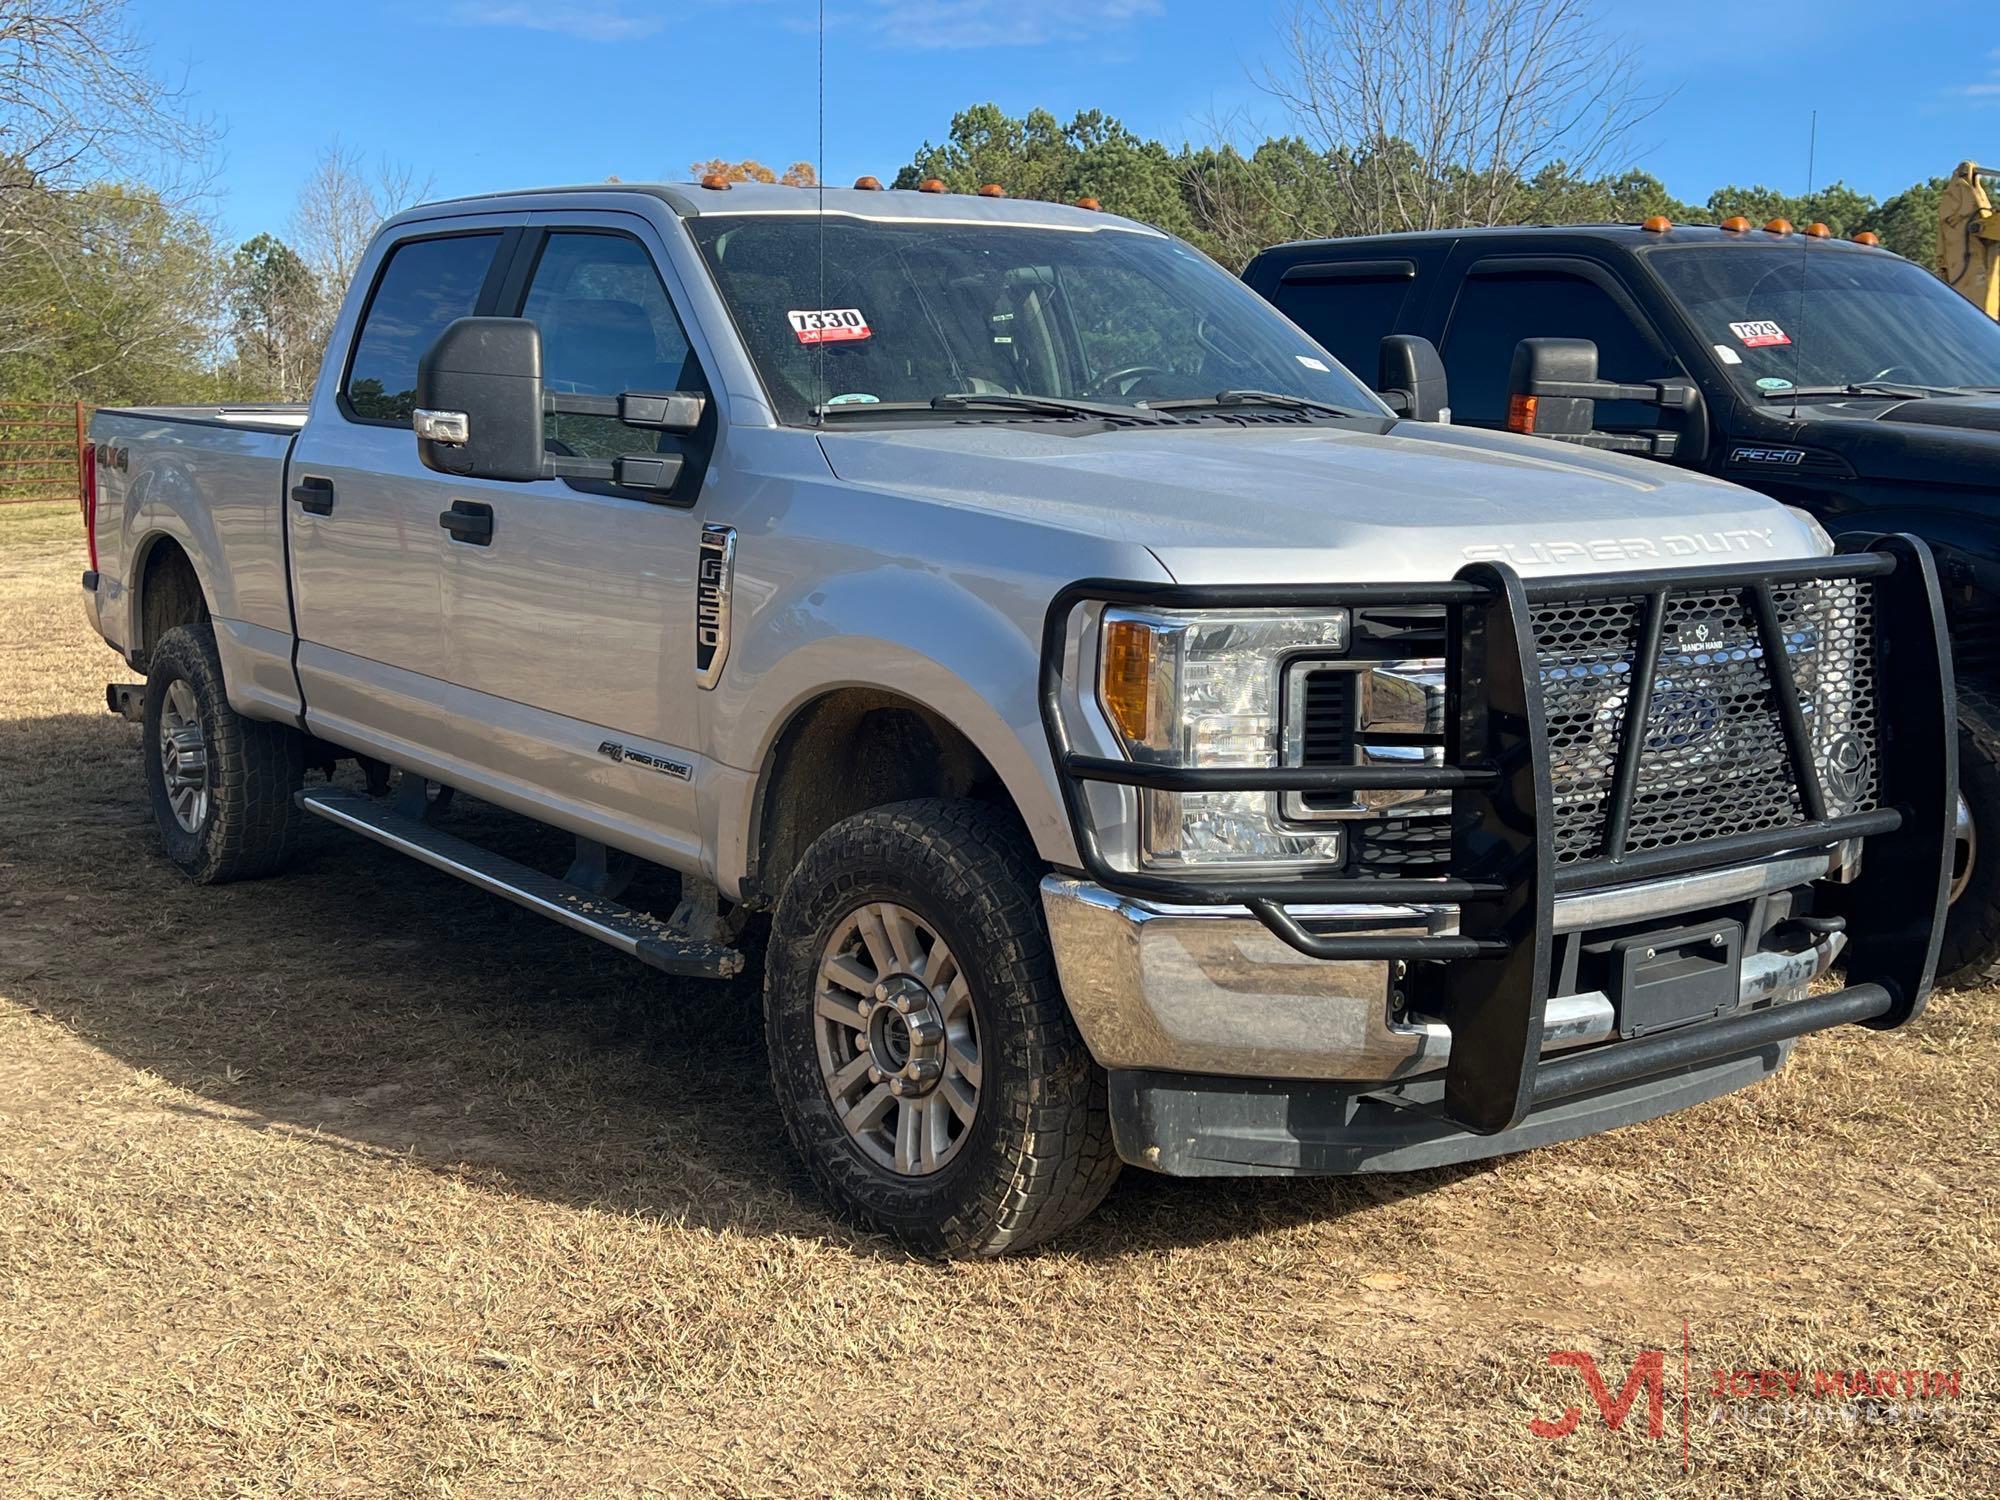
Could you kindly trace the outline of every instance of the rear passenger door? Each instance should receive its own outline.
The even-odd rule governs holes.
[[[1623,382],[1644,382],[1684,373],[1637,304],[1607,268],[1583,258],[1484,255],[1470,261],[1448,314],[1440,347],[1447,373],[1452,420],[1460,424],[1496,428],[1505,426],[1508,402],[1507,386],[1514,350],[1521,340],[1534,336],[1590,339],[1599,349],[1599,378]],[[1658,426],[1658,407],[1638,402],[1598,402],[1595,425],[1606,431],[1634,431]],[[1461,255],[1477,256],[1477,243],[1461,245]]]
[[[447,675],[466,695],[479,735],[463,749],[497,781],[517,783],[600,826],[608,822],[660,859],[684,864],[695,855],[696,675],[694,583],[702,528],[694,508],[702,487],[709,441],[625,426],[614,417],[548,416],[544,430],[549,452],[594,459],[657,451],[681,452],[686,465],[673,492],[663,495],[591,480],[555,479],[493,487],[476,498],[492,507],[491,537],[483,543],[444,538],[443,607]],[[532,319],[541,331],[544,387],[551,392],[614,396],[626,392],[710,389],[663,277],[652,226],[629,214],[538,215],[518,252],[497,312]]]

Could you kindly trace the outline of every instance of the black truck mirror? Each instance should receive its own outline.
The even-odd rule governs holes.
[[[1567,338],[1532,338],[1521,341],[1513,353],[1508,386],[1507,428],[1513,431],[1557,438],[1582,438],[1593,431],[1598,390],[1598,347],[1590,340]]]
[[[611,460],[547,454],[544,417],[554,414],[612,418],[625,425],[684,435],[696,434],[708,410],[708,398],[702,391],[628,392],[613,396],[546,392],[544,387],[539,329],[533,321],[515,318],[467,317],[450,324],[418,363],[417,405],[412,417],[421,462],[432,470],[453,475],[518,482],[557,477],[586,480],[657,493],[672,491],[686,464],[679,452],[635,453]]]
[[[544,406],[539,329],[533,322],[516,318],[464,317],[451,323],[419,361],[416,408],[412,416],[420,460],[428,469],[452,475],[511,481],[535,480],[544,477]]]
[[[1399,334],[1387,336],[1380,342],[1377,391],[1394,412],[1412,420],[1428,422],[1449,421],[1449,403],[1446,373],[1436,347],[1423,337]]]
[[[1633,452],[1662,459],[1698,462],[1706,447],[1706,419],[1697,388],[1687,379],[1673,378],[1637,383],[1623,383],[1598,379],[1598,349],[1591,340],[1564,338],[1529,338],[1517,344],[1510,368],[1506,425],[1509,430],[1615,451]],[[1597,400],[1640,402],[1682,413],[1681,429],[1626,433],[1601,433],[1594,431]]]

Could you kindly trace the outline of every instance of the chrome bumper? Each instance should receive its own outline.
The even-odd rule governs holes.
[[[1275,936],[1246,907],[1169,905],[1118,896],[1091,882],[1051,875],[1041,883],[1044,905],[1064,992],[1083,1037],[1100,1066],[1271,1079],[1394,1081],[1437,1071],[1448,1061],[1451,1032],[1441,1023],[1391,1013],[1389,960],[1324,960],[1305,956]],[[1829,875],[1839,855],[1824,851],[1566,897],[1555,903],[1556,929],[1568,931],[1660,917],[1784,890]],[[1745,952],[1738,1008],[1796,1000],[1837,958],[1844,938],[1834,932],[1794,952]],[[1456,909],[1449,906],[1300,906],[1293,913],[1314,922],[1351,919],[1350,935],[1448,935],[1456,929]],[[1611,1037],[1616,1023],[1610,998],[1595,991],[1549,999],[1541,1041],[1544,1053],[1587,1045]]]

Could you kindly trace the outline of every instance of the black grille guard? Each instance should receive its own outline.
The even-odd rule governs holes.
[[[1893,1029],[1921,1013],[1933,976],[1952,865],[1956,782],[1955,697],[1941,596],[1929,548],[1915,536],[1843,536],[1833,557],[1678,570],[1524,579],[1504,563],[1471,563],[1445,584],[1191,586],[1094,579],[1067,586],[1050,604],[1042,648],[1041,711],[1084,874],[1116,894],[1183,904],[1245,906],[1294,949],[1321,960],[1456,960],[1443,974],[1445,1019],[1452,1029],[1443,1112],[1469,1129],[1490,1133],[1513,1127],[1537,1104],[1745,1052],[1842,1023]],[[1063,664],[1073,612],[1083,603],[1172,609],[1444,606],[1447,624],[1446,750],[1442,766],[1175,768],[1078,754],[1062,721]],[[1643,637],[1651,646],[1669,592],[1735,592],[1758,632],[1804,818],[1790,825],[1626,853],[1620,832],[1603,857],[1557,866],[1549,744],[1531,615],[1532,606],[1641,596],[1650,617]],[[1850,838],[1867,840],[1860,876],[1848,890],[1847,988],[1778,1007],[1542,1060],[1540,1053],[1558,895],[1824,847]],[[1105,856],[1083,805],[1082,784],[1092,781],[1167,791],[1450,791],[1451,856],[1444,877],[1187,878],[1115,868]],[[1776,586],[1873,578],[1878,734],[1875,809],[1830,816],[1772,599]],[[1459,935],[1364,936],[1313,932],[1287,908],[1293,903],[1458,903]],[[1606,823],[1622,831],[1630,819],[1644,734],[1622,735]],[[1635,657],[1629,701],[1640,724],[1659,661],[1657,650]]]

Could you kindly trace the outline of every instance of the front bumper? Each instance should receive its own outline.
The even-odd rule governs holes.
[[[1097,1063],[1112,1070],[1149,1070],[1263,1079],[1389,1082],[1441,1071],[1450,1059],[1452,1029],[1440,1019],[1399,1012],[1393,994],[1395,959],[1312,959],[1277,938],[1245,907],[1176,906],[1120,896],[1097,884],[1051,875],[1042,882],[1043,904],[1060,975],[1075,1020]],[[1837,862],[1834,852],[1824,851],[1643,885],[1556,903],[1557,935],[1657,919],[1663,924],[1691,911],[1757,902],[1828,875]],[[1736,1011],[1794,1002],[1831,967],[1846,942],[1843,931],[1794,935],[1784,947],[1761,944],[1742,956]],[[1338,923],[1345,934],[1389,939],[1452,933],[1458,918],[1453,907],[1301,907],[1295,914],[1317,926]],[[1613,998],[1599,989],[1551,996],[1544,1007],[1539,1052],[1544,1056],[1604,1042],[1620,1029]],[[1781,927],[1786,912],[1770,915],[1769,927]]]
[[[1587,1121],[1674,1108],[1697,1074],[1722,1092],[1754,1054],[1775,1068],[1789,1039],[1836,1023],[1897,1027],[1919,1013],[1930,988],[1950,866],[1956,771],[1952,681],[1936,574],[1922,542],[1899,536],[1843,545],[1843,556],[1762,565],[1526,582],[1498,563],[1471,566],[1451,584],[1201,588],[1089,580],[1057,595],[1044,632],[1042,710],[1083,865],[1077,879],[1052,879],[1043,892],[1066,992],[1085,1038],[1112,1076],[1122,1154],[1171,1171],[1182,1135],[1138,1130],[1139,1100],[1196,1095],[1265,1098],[1286,1120],[1333,1119],[1359,1098],[1393,1095],[1463,1158],[1601,1127]],[[1166,768],[1092,756],[1074,749],[1063,714],[1064,660],[1073,613],[1088,602],[1190,608],[1420,605],[1445,611],[1449,661],[1444,764],[1415,767]],[[1452,801],[1447,875],[1396,879],[1313,871],[1290,877],[1172,877],[1124,868],[1100,845],[1082,788],[1095,782],[1162,791],[1449,791]],[[1746,693],[1795,773],[1793,816],[1718,836],[1702,828],[1629,849],[1626,839],[1654,729],[1646,714],[1673,601],[1691,595],[1736,601],[1753,632],[1729,660],[1754,663]],[[1602,853],[1559,857],[1539,610],[1588,609],[1624,599],[1638,622],[1627,682],[1632,717],[1648,734],[1619,738]],[[1876,795],[1871,806],[1837,806],[1774,597],[1785,588],[1851,578],[1872,590]],[[1636,997],[1646,981],[1628,961],[1635,943],[1647,962],[1689,939],[1661,919],[1717,923],[1725,992],[1649,1021]],[[1809,887],[1854,843],[1866,844],[1858,880],[1830,891],[1846,921],[1848,989],[1803,997],[1839,949]],[[1570,976],[1591,945],[1623,966],[1611,1012]],[[1344,1170],[1338,1152],[1300,1146],[1292,1170]],[[1777,881],[1769,890],[1726,890],[1730,880]]]

